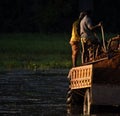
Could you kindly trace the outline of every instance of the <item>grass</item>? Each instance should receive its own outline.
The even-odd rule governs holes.
[[[60,68],[69,68],[72,66],[71,61],[71,47],[69,43],[69,40],[71,35],[69,34],[47,34],[29,33],[15,33],[13,34],[1,34],[0,37],[0,69],[16,69],[20,68],[25,69],[41,69]],[[114,35],[112,34],[110,34],[105,38],[109,38]]]
[[[24,34],[1,34],[0,37],[0,68],[5,69],[21,68],[26,69],[36,69],[61,68],[67,68],[71,66],[71,49],[69,43],[69,35],[65,34],[41,34],[33,33],[35,34],[30,33],[26,34],[22,33]]]

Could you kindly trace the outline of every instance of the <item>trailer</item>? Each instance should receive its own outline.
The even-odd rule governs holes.
[[[67,105],[70,106],[74,104],[79,104],[82,106],[83,114],[86,115],[90,115],[92,107],[92,106],[96,105],[113,106],[120,106],[120,35],[114,36],[116,37],[110,38],[107,42],[107,46],[104,38],[104,36],[103,27],[101,27],[102,36],[102,40],[103,46],[101,46],[98,57],[96,59],[92,59],[95,61],[90,61],[90,59],[88,59],[88,61],[83,64],[79,65],[81,66],[71,68],[68,75],[69,84],[69,88],[67,94]],[[92,47],[90,48],[94,50],[94,46],[90,46]],[[98,47],[99,46],[95,47],[98,48]],[[98,53],[98,51],[95,52]]]
[[[74,96],[69,95],[71,90],[72,94],[75,93],[80,97],[81,102],[80,102],[82,106],[83,110],[83,114],[86,115],[90,115],[92,106],[98,105],[115,106],[120,106],[120,73],[120,69],[113,72],[114,70],[110,68],[111,69],[106,69],[96,68],[94,63],[92,64],[90,64],[77,67],[73,68],[69,71],[68,78],[70,82],[69,89],[70,87],[69,93],[68,91],[69,96],[67,100],[68,103],[72,103],[73,99],[76,99],[72,97]],[[117,75],[114,74],[117,73]],[[108,74],[110,75],[107,75]]]

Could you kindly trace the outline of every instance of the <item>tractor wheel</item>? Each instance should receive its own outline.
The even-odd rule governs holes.
[[[67,94],[67,97],[66,104],[70,106],[72,103],[72,91],[69,87]]]
[[[90,90],[88,88],[85,93],[84,97],[83,110],[83,115],[88,116],[86,115],[90,115],[90,106],[91,108],[90,99]]]

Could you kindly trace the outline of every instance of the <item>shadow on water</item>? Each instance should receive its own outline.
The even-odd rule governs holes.
[[[78,106],[71,109],[71,108],[66,107],[66,95],[68,87],[68,81],[66,77],[66,75],[48,75],[50,76],[33,73],[13,72],[7,72],[5,73],[1,73],[0,76],[0,116],[82,116],[80,108]],[[109,115],[105,113],[106,114],[102,116],[118,116],[117,114],[113,113]],[[103,115],[95,114],[93,115],[96,116],[101,116]]]
[[[120,116],[120,107],[106,106],[95,106],[93,107],[92,108],[91,115],[89,116]],[[84,116],[82,114],[83,110],[82,112],[82,106],[76,105],[72,106],[73,107],[69,106],[67,108],[67,116]]]

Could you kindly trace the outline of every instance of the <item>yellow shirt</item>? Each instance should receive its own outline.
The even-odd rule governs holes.
[[[70,42],[74,41],[75,43],[76,41],[79,42],[80,41],[80,37],[77,32],[77,29],[76,24],[79,22],[75,21],[73,24],[72,28],[72,32]]]

